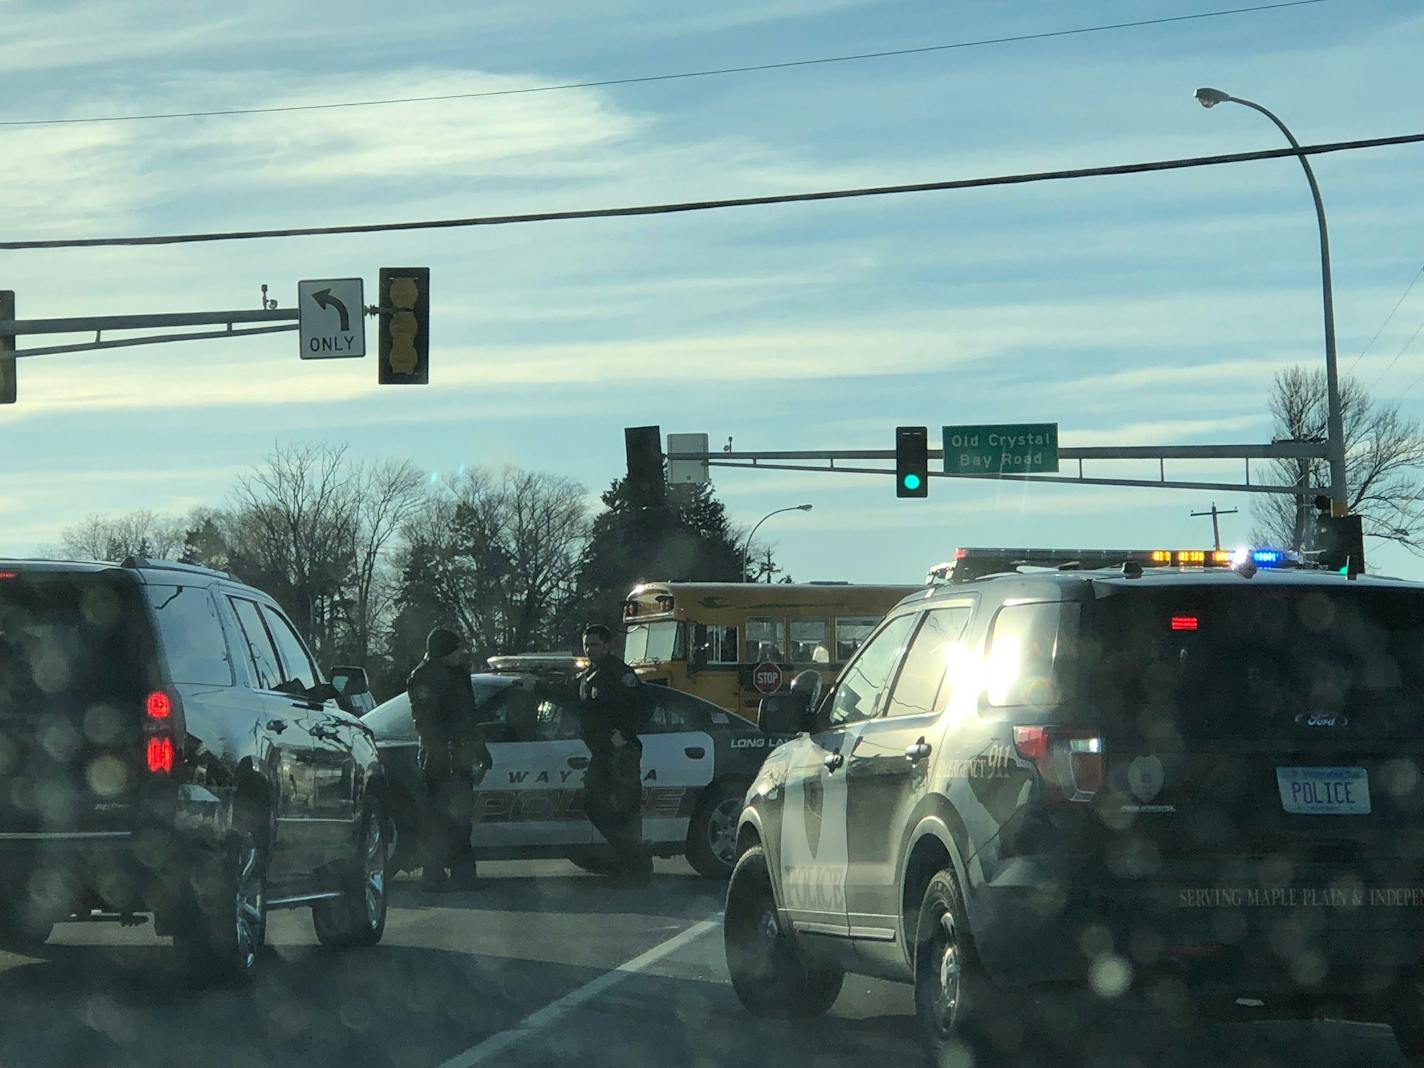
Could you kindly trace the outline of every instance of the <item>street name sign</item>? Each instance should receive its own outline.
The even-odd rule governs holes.
[[[365,357],[365,312],[363,279],[359,278],[300,280],[298,290],[300,357],[306,359],[356,358]]]
[[[1058,455],[1058,423],[1038,423],[1032,424],[973,425],[943,426],[944,472],[951,475],[993,475],[1058,472],[1059,468]]]

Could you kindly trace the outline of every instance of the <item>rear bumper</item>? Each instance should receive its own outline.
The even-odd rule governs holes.
[[[56,920],[75,911],[97,908],[117,912],[160,911],[175,905],[184,891],[196,841],[175,835],[170,829],[141,831],[44,834],[0,834],[0,910],[22,910]]]
[[[1400,877],[1381,887],[1342,885],[1338,870],[1328,879],[1275,888],[1207,887],[1179,882],[1145,882],[1133,885],[1071,884],[1029,858],[1009,863],[994,880],[976,886],[969,912],[978,955],[991,979],[1006,986],[1091,981],[1097,964],[1123,962],[1133,975],[1164,968],[1189,978],[1194,989],[1247,996],[1365,995],[1383,990],[1403,975],[1418,975],[1424,961],[1424,878]]]

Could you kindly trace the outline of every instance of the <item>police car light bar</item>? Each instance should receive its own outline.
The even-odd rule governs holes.
[[[957,549],[953,560],[932,567],[927,576],[927,584],[967,582],[991,574],[1014,571],[1021,567],[1055,568],[1076,567],[1084,569],[1118,567],[1127,563],[1135,563],[1145,568],[1179,567],[1194,568],[1235,568],[1249,561],[1257,568],[1290,567],[1297,562],[1287,553],[1272,549],[1209,550],[1201,549],[1172,550],[1110,549],[1064,549],[971,547]]]

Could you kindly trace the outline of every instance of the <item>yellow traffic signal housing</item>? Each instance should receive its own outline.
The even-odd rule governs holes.
[[[378,305],[379,309],[378,380],[380,384],[429,384],[429,268],[381,268],[379,274]]]

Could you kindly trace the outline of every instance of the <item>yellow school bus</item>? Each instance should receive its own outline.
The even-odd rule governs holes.
[[[753,721],[762,695],[788,686],[796,673],[811,668],[819,669],[828,685],[889,609],[920,586],[835,583],[783,584],[649,582],[635,587],[624,601],[624,658],[645,682],[666,685],[693,694]]]

